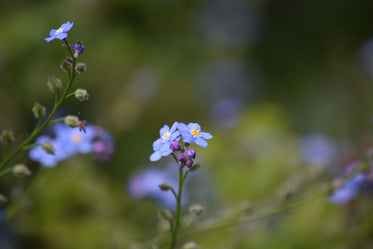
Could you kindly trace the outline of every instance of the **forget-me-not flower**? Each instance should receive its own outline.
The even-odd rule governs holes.
[[[69,21],[61,25],[59,29],[55,30],[56,29],[51,29],[50,33],[49,34],[50,37],[44,39],[48,43],[53,40],[56,39],[63,40],[67,38],[67,33],[72,27],[74,23]]]
[[[54,167],[59,161],[64,159],[70,156],[69,152],[64,149],[67,148],[67,147],[60,143],[56,140],[51,138],[51,137],[44,135],[42,135],[36,139],[35,143],[39,145],[29,151],[29,155],[31,159],[40,163],[46,167]],[[53,146],[55,150],[55,154],[50,154],[44,150],[40,144],[42,144],[43,143],[51,143]]]
[[[160,130],[160,138],[156,140],[153,144],[153,148],[154,152],[150,157],[151,162],[152,161],[156,161],[160,159],[161,157],[170,155],[172,152],[172,148],[170,148],[170,146],[171,142],[177,140],[180,134],[178,130],[177,132],[178,122],[174,122],[174,123],[170,129],[168,125],[166,125],[162,128]]]
[[[190,144],[195,143],[200,146],[204,148],[208,146],[206,139],[210,139],[213,137],[210,133],[204,132],[201,131],[201,128],[199,124],[195,123],[190,123],[187,125],[180,123],[178,127],[179,130],[182,137],[183,142]]]
[[[75,154],[80,153],[85,154],[93,152],[93,139],[95,135],[94,128],[93,126],[89,126],[85,128],[85,132],[79,131],[79,127],[71,128],[64,124],[59,124],[54,127],[55,128],[56,138],[60,143],[65,145],[67,153],[70,153],[71,156]]]
[[[352,200],[358,195],[361,185],[367,180],[367,176],[362,173],[357,173],[357,174],[348,181],[347,181],[345,185],[338,189],[334,191],[332,195],[329,198],[330,202],[331,202],[337,205],[342,205],[346,204]]]

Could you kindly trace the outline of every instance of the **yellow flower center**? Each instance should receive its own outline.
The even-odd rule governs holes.
[[[166,132],[162,137],[164,141],[169,139],[169,138],[171,134],[170,132]]]
[[[55,35],[59,35],[58,34],[63,32],[63,30],[64,29],[60,28],[57,30],[56,31]]]
[[[191,133],[195,136],[199,136],[199,131],[197,130],[192,130]]]
[[[71,141],[75,144],[77,144],[81,142],[82,140],[82,136],[79,134],[73,134],[71,137]]]

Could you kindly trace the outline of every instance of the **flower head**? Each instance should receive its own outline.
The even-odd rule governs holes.
[[[53,40],[56,39],[63,40],[67,38],[67,33],[72,27],[74,23],[69,21],[61,25],[59,29],[55,30],[56,29],[51,29],[50,33],[49,34],[50,37],[44,39],[48,43]]]
[[[150,157],[151,162],[152,161],[156,161],[160,159],[161,157],[170,155],[173,151],[171,147],[170,146],[172,141],[178,140],[179,135],[180,135],[179,131],[176,130],[178,126],[178,122],[174,122],[174,123],[171,128],[171,129],[166,125],[162,128],[160,130],[160,138],[156,140],[153,144],[153,148],[154,152]]]
[[[182,140],[186,143],[190,144],[195,143],[200,146],[204,148],[208,146],[208,143],[204,140],[210,139],[213,137],[210,133],[204,132],[201,131],[201,128],[199,124],[195,123],[190,123],[187,125],[180,123],[178,127],[182,137]]]
[[[82,55],[85,47],[79,40],[75,45],[70,45],[70,47],[74,49],[75,52],[74,55],[75,58],[78,58],[78,56]]]

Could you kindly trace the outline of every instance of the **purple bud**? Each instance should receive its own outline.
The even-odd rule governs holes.
[[[187,156],[194,159],[196,156],[196,151],[192,149],[190,149],[189,151],[188,149]]]
[[[172,151],[176,152],[175,151],[181,150],[181,147],[178,141],[172,141],[170,144],[170,149],[171,147]]]
[[[193,161],[191,160],[187,160],[186,164],[190,169],[192,167],[193,163]]]
[[[181,162],[185,162],[186,158],[184,154],[180,154],[178,157],[178,160]]]

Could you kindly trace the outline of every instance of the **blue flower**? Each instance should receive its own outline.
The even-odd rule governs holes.
[[[66,149],[66,153],[70,153],[70,156],[79,153],[85,154],[93,152],[93,139],[95,135],[95,130],[93,126],[89,126],[85,128],[86,132],[79,131],[79,127],[71,128],[64,124],[59,124],[55,126],[56,140],[65,145]]]
[[[154,152],[150,157],[151,162],[152,161],[156,161],[160,159],[161,157],[170,155],[172,152],[172,148],[170,148],[170,145],[172,141],[178,140],[178,136],[180,135],[179,131],[176,130],[178,126],[178,122],[174,122],[174,123],[171,128],[171,129],[166,125],[162,128],[160,130],[160,138],[156,140],[153,144],[153,148]]]
[[[76,58],[81,55],[82,55],[85,47],[79,40],[75,45],[71,45],[69,46],[75,50],[74,58],[75,57]]]
[[[349,202],[355,198],[358,195],[360,187],[366,180],[367,176],[362,173],[357,173],[354,177],[349,180],[345,185],[338,189],[334,191],[334,192],[329,198],[330,202],[331,202],[337,205],[343,205]]]
[[[50,37],[44,39],[48,43],[53,40],[56,39],[63,40],[67,38],[67,33],[72,27],[74,23],[69,21],[68,22],[61,25],[59,29],[55,30],[56,29],[51,29],[50,33],[49,34]]]
[[[66,146],[65,146],[58,141],[53,139],[48,136],[43,135],[39,137],[38,137],[35,142],[37,144],[47,143],[47,142],[52,144],[55,150],[55,154],[50,154],[45,151],[41,146],[38,146],[34,148],[29,151],[29,155],[31,159],[40,163],[46,167],[54,167],[59,161],[69,157],[69,153],[65,150]]]
[[[190,123],[187,125],[180,123],[178,127],[179,130],[181,134],[183,142],[190,144],[195,143],[200,146],[204,148],[208,146],[208,143],[204,140],[208,139],[210,139],[213,137],[210,133],[204,132],[201,131],[201,128],[199,124],[195,123]]]
[[[175,189],[177,188],[178,184],[176,178],[169,171],[165,170],[165,171],[157,169],[148,169],[143,171],[142,171],[131,177],[127,185],[127,189],[131,197],[135,199],[153,198],[157,200],[157,205],[170,209],[175,209],[176,205],[176,201],[171,191],[165,192],[160,190],[159,185],[166,182]],[[184,204],[187,197],[187,193],[183,191],[182,205]]]

